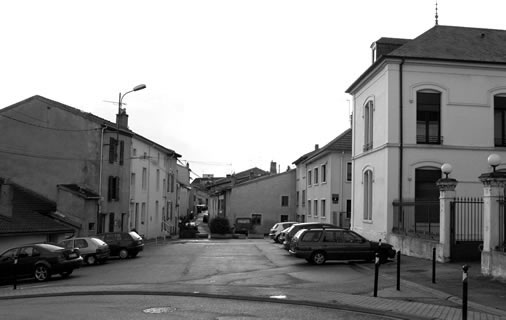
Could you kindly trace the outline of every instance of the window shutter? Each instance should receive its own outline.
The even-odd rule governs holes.
[[[120,141],[120,151],[119,160],[119,164],[122,165],[124,164],[124,141],[122,141],[124,140]]]
[[[118,177],[116,177],[115,182],[115,200],[119,200],[119,196],[120,182],[120,178]]]
[[[113,190],[112,190],[114,183],[113,185],[113,181],[114,177],[113,176],[109,176],[108,179],[108,201],[111,201],[112,199]]]
[[[115,139],[111,137],[110,136],[109,147],[109,163],[114,163],[115,149]]]

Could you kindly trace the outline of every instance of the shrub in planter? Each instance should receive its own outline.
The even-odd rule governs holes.
[[[211,233],[222,234],[226,234],[231,233],[230,223],[228,219],[224,217],[216,217],[212,219],[211,218],[209,225],[210,231]]]

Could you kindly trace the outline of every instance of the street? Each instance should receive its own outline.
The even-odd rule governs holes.
[[[138,287],[148,285],[164,286],[170,292],[198,293],[203,291],[229,297],[258,297],[282,302],[286,300],[310,300],[329,302],[328,295],[333,292],[364,294],[372,292],[373,275],[365,273],[364,269],[354,264],[343,263],[329,263],[323,266],[312,266],[304,260],[292,257],[280,246],[267,239],[249,240],[203,240],[182,240],[146,245],[145,249],[137,258],[122,260],[112,258],[105,265],[84,266],[74,272],[70,278],[65,279],[55,276],[48,282],[21,281],[18,285],[18,292],[28,289],[54,289],[64,287],[82,288],[93,286],[100,288]],[[262,303],[242,300],[238,301],[223,299],[217,302],[204,298],[195,297],[127,296],[122,297],[108,296],[92,297],[84,295],[73,297],[53,297],[7,301],[0,301],[0,309],[12,318],[23,318],[35,309],[39,313],[63,318],[79,309],[95,310],[88,315],[96,315],[100,318],[139,318],[139,312],[145,316],[152,313],[140,312],[152,307],[161,308],[177,305],[178,312],[168,312],[173,318],[204,319],[245,319],[261,313],[263,319],[307,319],[310,313],[313,317],[324,319],[333,318],[339,319],[358,318],[353,313],[299,305],[295,306],[276,303]],[[377,319],[379,315],[362,314],[363,319]],[[3,285],[0,291],[12,290],[12,286]],[[236,313],[236,308],[243,311]]]

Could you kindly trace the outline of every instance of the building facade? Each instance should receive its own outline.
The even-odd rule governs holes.
[[[303,156],[293,163],[297,166],[296,188],[297,220],[303,222],[321,222],[334,224],[346,228],[350,227],[351,209],[351,193],[352,171],[351,151],[352,131],[348,129],[336,138],[320,149],[317,144],[315,150]]]
[[[485,29],[442,26],[437,25],[413,40],[403,39],[381,38],[372,45],[373,63],[347,90],[353,97],[353,139],[352,228],[372,239],[385,239],[407,254],[428,256],[433,245],[413,245],[413,238],[405,237],[412,229],[401,233],[397,232],[406,219],[412,219],[417,236],[423,234],[437,240],[439,220],[439,190],[435,182],[442,177],[440,166],[448,162],[453,168],[451,176],[459,181],[456,191],[458,196],[483,196],[482,185],[477,177],[490,170],[486,159],[492,152],[506,157],[506,57],[506,31]]]
[[[169,234],[175,234],[176,232],[178,218],[177,209],[177,183],[178,171],[177,158],[181,156],[175,152],[139,135],[134,134],[132,138],[131,159],[130,192],[130,219],[129,221],[130,229],[134,229],[146,238],[154,238]]]

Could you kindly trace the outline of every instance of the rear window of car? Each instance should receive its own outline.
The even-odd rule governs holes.
[[[97,245],[104,245],[107,244],[103,241],[97,238],[90,238],[90,241]]]
[[[134,231],[130,231],[132,232],[129,232],[129,235],[135,240],[140,240],[143,238],[135,232]]]
[[[306,231],[302,236],[301,241],[306,242],[318,242],[321,237],[322,233],[322,231]]]
[[[59,250],[63,249],[63,247],[55,245],[49,244],[39,244],[40,247],[47,250],[52,251]]]

